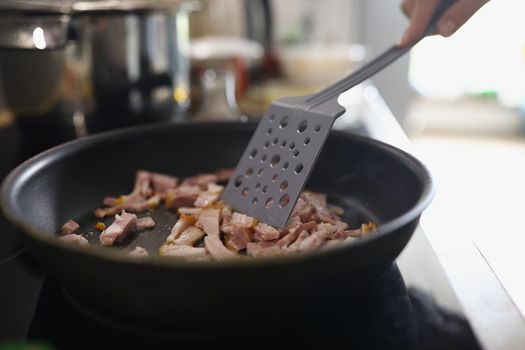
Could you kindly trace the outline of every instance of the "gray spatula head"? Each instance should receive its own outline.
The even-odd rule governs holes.
[[[286,223],[305,184],[336,118],[345,112],[343,108],[336,103],[339,94],[364,81],[400,57],[425,36],[433,33],[439,19],[455,1],[451,0],[442,0],[438,5],[424,33],[416,40],[406,47],[394,46],[352,74],[314,95],[302,97],[287,97],[274,102],[260,122],[253,136],[223,194],[222,199],[236,210],[256,218],[265,223],[282,228]]]
[[[305,98],[295,97],[284,99],[274,102],[260,122],[234,173],[223,194],[222,199],[236,210],[251,216],[255,217],[261,221],[276,227],[284,227],[305,184],[336,118],[344,112],[343,108],[334,104],[328,113],[314,109],[304,110]]]

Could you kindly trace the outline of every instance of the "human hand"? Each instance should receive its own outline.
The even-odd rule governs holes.
[[[396,44],[401,47],[406,46],[421,35],[425,30],[436,8],[441,0],[403,0],[401,7],[403,11],[410,19],[410,23],[402,37]],[[447,37],[451,35],[459,28],[478,10],[490,0],[457,0],[442,16],[437,25],[437,34]]]

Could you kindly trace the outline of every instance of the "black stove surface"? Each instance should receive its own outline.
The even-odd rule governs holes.
[[[311,345],[364,349],[475,349],[479,348],[467,322],[458,317],[439,308],[427,294],[407,289],[398,268],[393,265],[373,284],[360,294],[349,299],[336,314],[314,314],[307,319],[282,320],[281,324],[265,325],[247,325],[235,328],[230,332],[183,333],[178,331],[176,326],[159,326],[130,324],[124,320],[115,319],[110,315],[86,308],[57,281],[43,274],[28,252],[24,251],[22,235],[0,213],[0,321],[0,348],[7,343],[6,350],[15,341],[44,341],[50,349],[87,349],[113,347],[133,349],[154,348],[207,344],[226,344],[230,347],[271,345],[281,348],[285,346]],[[65,140],[35,137],[35,132],[28,133],[15,125],[0,129],[0,180],[22,160]],[[367,134],[363,128],[354,130],[361,134]]]

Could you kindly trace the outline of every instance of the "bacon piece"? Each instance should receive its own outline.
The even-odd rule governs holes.
[[[105,246],[114,244],[122,240],[132,231],[136,229],[137,219],[136,215],[125,212],[127,211],[123,211],[119,216],[118,213],[115,217],[115,221],[105,230],[101,233],[99,237],[101,244]]]
[[[292,217],[296,216],[300,217],[301,221],[305,222],[311,219],[311,215],[313,214],[314,210],[313,206],[308,203],[307,201],[300,197],[299,197],[293,210],[291,215]]]
[[[234,173],[235,169],[233,168],[222,168],[224,169],[219,169],[215,174],[217,178],[217,182],[227,182],[231,177]]]
[[[195,224],[196,220],[194,216],[184,214],[182,215],[181,215],[176,223],[173,227],[170,234],[167,238],[167,243],[174,243],[176,239],[180,236],[180,234],[194,224]]]
[[[219,261],[240,258],[240,256],[226,248],[223,244],[219,236],[220,235],[209,235],[204,238],[205,249],[214,259]]]
[[[182,232],[178,238],[174,241],[175,244],[192,246],[198,241],[204,237],[205,235],[204,231],[200,229],[193,226],[191,226]]]
[[[171,190],[176,188],[178,184],[178,178],[163,174],[159,173],[151,173],[151,182],[153,189],[155,193],[164,194]]]
[[[199,186],[187,185],[182,184],[182,185],[172,190],[169,190],[166,196],[166,207],[170,209],[177,208],[184,206],[189,206],[193,205],[195,201],[198,197],[202,191]]]
[[[193,247],[185,245],[165,244],[159,248],[159,255],[162,256],[177,257],[189,260],[199,260],[207,256],[208,254],[206,249],[201,247]]]
[[[136,224],[137,230],[144,230],[149,228],[153,228],[155,226],[155,222],[151,217],[147,216],[147,217],[138,218]]]
[[[143,247],[137,246],[134,249],[127,254],[128,256],[140,258],[138,257],[148,257],[149,255],[149,254]]]
[[[218,178],[217,175],[213,174],[200,174],[195,176],[189,177],[183,180],[183,181],[180,186],[199,186],[203,188],[206,188],[209,183],[213,183],[217,182]]]
[[[287,247],[283,248],[288,252],[294,252],[292,253],[299,252],[300,250],[300,246],[304,241],[306,239],[311,235],[307,232],[309,231],[302,231],[298,236],[296,240],[291,244]]]
[[[247,255],[253,257],[267,257],[283,255],[286,253],[277,245],[277,241],[262,241],[260,242],[249,242],[246,249]]]
[[[232,225],[232,233],[228,237],[227,241],[226,246],[231,249],[237,251],[247,248],[247,243],[252,241],[253,237],[249,228],[235,225]]]
[[[183,207],[181,207],[177,209],[177,213],[180,215],[190,215],[197,216],[201,214],[202,208]]]
[[[285,248],[296,240],[298,236],[301,232],[306,230],[307,231],[311,230],[317,227],[317,223],[314,221],[310,221],[312,222],[302,223],[297,226],[294,226],[285,236],[278,241],[277,240],[277,245],[282,248]]]
[[[310,236],[306,237],[299,245],[299,250],[302,252],[311,251],[316,249],[323,245],[324,243],[333,232],[335,232],[335,226],[330,224],[320,223]]]
[[[308,191],[304,191],[301,196],[304,200],[313,206],[316,212],[316,215],[319,220],[323,222],[334,223],[334,220],[331,213],[327,207],[327,201],[326,196],[327,195]]]
[[[351,237],[355,238],[359,238],[372,232],[376,230],[377,226],[374,223],[370,222],[369,223],[365,223],[360,226],[360,228],[351,230],[339,230],[333,233],[330,238],[335,240],[339,239],[343,239]]]
[[[136,213],[144,211],[150,209],[150,204],[145,198],[138,194],[133,194],[129,195],[125,195],[118,198],[112,203],[117,203],[117,205],[112,207],[104,208],[99,208],[95,210],[94,215],[98,218],[102,218],[120,213],[123,210]],[[106,197],[103,201],[108,204],[110,197]]]
[[[263,223],[258,223],[254,228],[255,233],[254,234],[254,239],[257,241],[269,241],[278,239],[280,235],[280,233],[278,230],[271,226]]]
[[[68,235],[61,236],[59,239],[64,242],[73,244],[81,246],[89,246],[89,243],[86,238],[78,234],[66,234]]]
[[[137,195],[141,196],[146,197],[150,196],[152,194],[151,183],[151,173],[147,171],[143,170],[138,170],[136,173],[135,179],[135,183],[132,195]]]
[[[232,225],[249,228],[253,227],[256,223],[256,219],[252,217],[236,212],[235,211],[232,215],[231,222]]]
[[[72,220],[68,220],[62,227],[60,233],[60,235],[68,235],[78,233],[79,227],[80,227],[78,223]]]
[[[214,183],[209,183],[207,189],[208,192],[212,193],[216,193],[220,194],[224,190],[224,186],[218,185]]]
[[[220,230],[219,231],[220,223],[220,209],[208,208],[204,208],[201,212],[197,221],[203,228],[205,232],[208,236],[219,236]]]
[[[197,207],[203,208],[211,205],[216,202],[219,198],[219,193],[211,193],[207,191],[205,191],[200,194],[197,198],[194,203],[194,206]]]

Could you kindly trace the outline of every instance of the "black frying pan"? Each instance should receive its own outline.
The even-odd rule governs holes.
[[[331,310],[350,297],[349,293],[360,288],[383,272],[399,254],[413,233],[421,213],[431,200],[432,186],[428,172],[418,160],[400,150],[370,139],[335,131],[330,136],[307,185],[310,189],[328,193],[330,201],[345,208],[345,219],[353,228],[369,219],[381,224],[377,232],[357,242],[334,249],[295,257],[233,262],[192,263],[157,257],[141,260],[126,257],[125,251],[138,244],[153,252],[157,250],[176,219],[175,215],[160,210],[154,214],[157,224],[155,230],[129,237],[121,248],[102,248],[95,245],[85,248],[63,244],[55,236],[62,224],[69,219],[79,219],[84,232],[93,231],[94,219],[91,214],[105,196],[127,193],[132,189],[135,170],[145,169],[184,177],[225,167],[234,167],[254,131],[255,125],[224,123],[203,124],[161,125],[111,132],[71,142],[49,150],[23,163],[7,177],[2,186],[2,207],[7,217],[25,232],[30,250],[47,271],[62,281],[69,295],[97,310],[110,310],[112,314],[125,319],[163,324],[174,323],[179,327],[216,329],[301,314],[307,315],[317,309]]]

